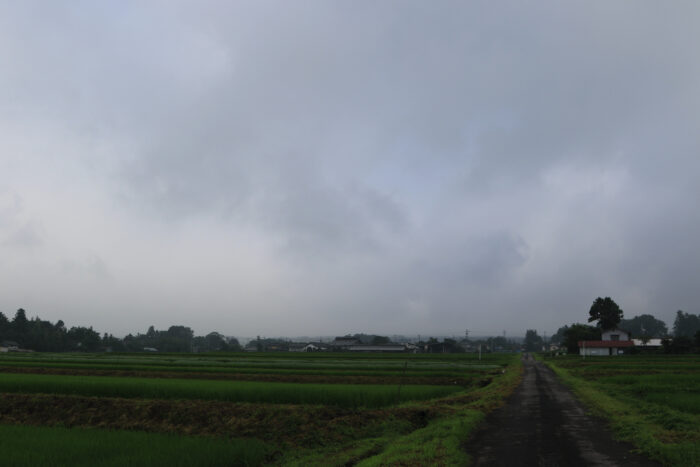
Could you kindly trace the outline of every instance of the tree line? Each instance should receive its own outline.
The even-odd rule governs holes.
[[[28,320],[25,309],[19,308],[12,321],[0,311],[0,343],[14,344],[21,348],[49,352],[76,351],[94,352],[103,351],[126,352],[141,352],[151,350],[166,352],[199,352],[222,351],[240,351],[241,347],[236,338],[228,338],[214,331],[204,336],[195,336],[191,328],[184,326],[171,326],[166,330],[157,330],[151,325],[145,333],[129,334],[122,339],[106,333],[101,335],[91,327],[78,326],[67,328],[61,319],[54,323],[36,317]]]
[[[595,325],[576,323],[560,327],[552,337],[550,342],[564,345],[569,353],[578,353],[578,342],[584,340],[600,340],[603,330],[617,327],[631,333],[632,337],[645,341],[655,338],[662,339],[662,351],[669,353],[686,353],[694,351],[700,352],[700,315],[695,315],[678,310],[674,320],[672,333],[669,333],[666,323],[650,314],[642,314],[629,319],[623,319],[624,311],[609,297],[597,297],[589,311],[588,323],[596,321]]]

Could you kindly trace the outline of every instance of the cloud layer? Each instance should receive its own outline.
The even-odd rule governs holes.
[[[523,334],[526,327],[551,332],[563,324],[584,320],[595,296],[613,296],[629,317],[648,312],[670,323],[676,309],[699,312],[700,292],[694,283],[700,272],[698,185],[700,170],[700,64],[697,53],[699,8],[697,2],[624,2],[573,5],[556,2],[514,3],[336,2],[132,2],[75,2],[56,4],[41,2],[5,3],[0,8],[0,310],[10,315],[20,306],[42,317],[120,334],[178,323],[236,335],[308,335],[353,332],[462,334],[466,327],[477,333]]]

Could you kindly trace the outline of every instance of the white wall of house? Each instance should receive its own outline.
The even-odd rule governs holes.
[[[606,348],[596,347],[590,348],[586,347],[582,347],[578,350],[580,350],[580,355],[593,356],[605,356],[609,355],[609,348],[605,347]]]
[[[609,347],[587,347],[585,348],[579,348],[580,355],[593,356],[623,355],[625,349],[613,347],[612,349]]]
[[[635,346],[644,347],[661,347],[662,345],[662,339],[658,338],[651,338],[653,339],[649,339],[646,343],[641,339],[632,339],[633,343],[634,341]]]
[[[606,330],[602,332],[602,340],[607,341],[614,340],[621,341],[625,341],[630,340],[630,336],[626,331],[618,329],[614,329],[610,330]]]

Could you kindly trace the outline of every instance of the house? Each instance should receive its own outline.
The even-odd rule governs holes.
[[[326,351],[328,350],[327,346],[319,342],[311,342],[306,345],[303,350],[305,352],[309,352]]]
[[[641,349],[656,349],[662,347],[662,338],[650,338],[648,339],[632,339],[636,347],[638,347]]]
[[[601,334],[601,340],[593,341],[590,340],[578,342],[580,356],[596,356],[619,355],[624,354],[626,349],[634,347],[635,343],[631,339],[631,335],[628,331],[617,328],[604,330]]]
[[[617,328],[614,328],[602,331],[602,335],[601,340],[604,341],[627,341],[631,340],[631,334],[627,331]]]
[[[328,349],[320,343],[316,343],[310,342],[312,343],[295,343],[289,344],[289,352],[311,352],[324,351]]]
[[[361,345],[362,343],[360,339],[349,337],[336,337],[330,344],[333,350],[348,350],[350,346]]]
[[[302,343],[290,343],[288,347],[289,352],[304,352],[308,344]]]
[[[0,345],[0,352],[15,352],[19,351],[19,345],[16,341],[4,340]]]

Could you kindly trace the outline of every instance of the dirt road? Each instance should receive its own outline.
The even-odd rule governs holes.
[[[477,435],[468,443],[467,450],[473,457],[475,466],[539,466],[546,467],[565,466],[569,467],[582,466],[656,466],[660,465],[630,451],[633,445],[614,441],[604,421],[586,414],[585,408],[577,401],[569,390],[559,382],[552,371],[526,354],[523,358],[524,374],[523,381],[503,408],[493,412]]]

